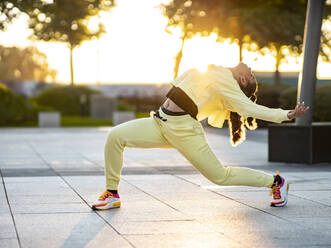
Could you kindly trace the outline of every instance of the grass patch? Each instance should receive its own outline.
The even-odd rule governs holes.
[[[85,127],[106,126],[112,126],[113,124],[111,119],[93,119],[90,117],[70,116],[61,116],[61,127]],[[39,122],[35,121],[29,121],[23,123],[17,124],[13,124],[1,126],[0,127],[37,127]],[[136,118],[145,118],[150,116],[151,115],[147,112],[137,112],[136,114]]]
[[[22,123],[16,124],[8,124],[0,125],[0,129],[2,127],[6,128],[7,127],[37,127],[38,125],[39,124],[35,121],[27,121]]]
[[[61,126],[64,127],[77,127],[96,126],[112,126],[112,120],[110,119],[93,119],[90,117],[70,116],[62,116],[61,119]]]
[[[136,112],[136,118],[143,118],[150,117],[150,113],[148,112]]]

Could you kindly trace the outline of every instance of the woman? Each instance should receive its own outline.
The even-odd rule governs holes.
[[[198,170],[208,179],[218,185],[240,185],[272,188],[271,206],[280,207],[287,205],[288,182],[278,174],[274,176],[261,171],[240,167],[223,167],[206,142],[203,129],[199,121],[208,118],[208,123],[215,127],[222,127],[224,120],[229,120],[232,145],[237,145],[245,139],[245,126],[254,130],[257,126],[254,118],[280,123],[300,116],[306,113],[309,107],[305,108],[304,103],[298,105],[292,110],[272,109],[256,104],[257,83],[250,68],[240,62],[236,67],[226,68],[219,66],[210,66],[205,74],[193,69],[186,72],[172,82],[172,88],[167,95],[167,99],[157,112],[152,112],[150,118],[137,119],[117,126],[110,131],[105,146],[105,164],[106,190],[92,206],[93,209],[98,210],[120,207],[121,203],[118,193],[118,187],[123,161],[123,151],[125,147],[154,148],[175,148]]]

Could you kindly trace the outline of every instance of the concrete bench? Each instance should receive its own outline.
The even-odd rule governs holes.
[[[38,115],[38,126],[41,127],[60,127],[61,123],[61,116],[60,112],[39,112]]]

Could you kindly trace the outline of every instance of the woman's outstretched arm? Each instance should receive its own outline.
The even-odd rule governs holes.
[[[280,108],[269,108],[265,106],[260,105],[253,102],[243,93],[239,86],[237,82],[230,77],[226,78],[220,77],[216,74],[217,75],[213,75],[215,80],[213,86],[214,90],[219,94],[220,94],[224,104],[227,109],[233,112],[236,112],[240,115],[244,117],[251,117],[263,120],[272,122],[279,123],[293,119],[303,115],[308,111],[309,107],[305,107],[303,103],[297,105],[295,109],[291,110],[284,110]]]

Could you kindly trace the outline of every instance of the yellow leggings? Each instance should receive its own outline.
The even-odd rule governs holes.
[[[261,171],[240,167],[223,167],[207,143],[205,137],[203,129],[200,123],[189,115],[175,116],[166,115],[160,108],[159,112],[161,117],[168,120],[164,121],[156,117],[138,119],[124,123],[113,128],[109,132],[105,147],[105,164],[106,188],[112,190],[117,190],[120,178],[123,162],[123,151],[125,147],[148,148],[175,148],[198,170],[208,179],[214,183],[220,185],[240,185],[260,187],[271,187],[274,180],[274,176]]]

